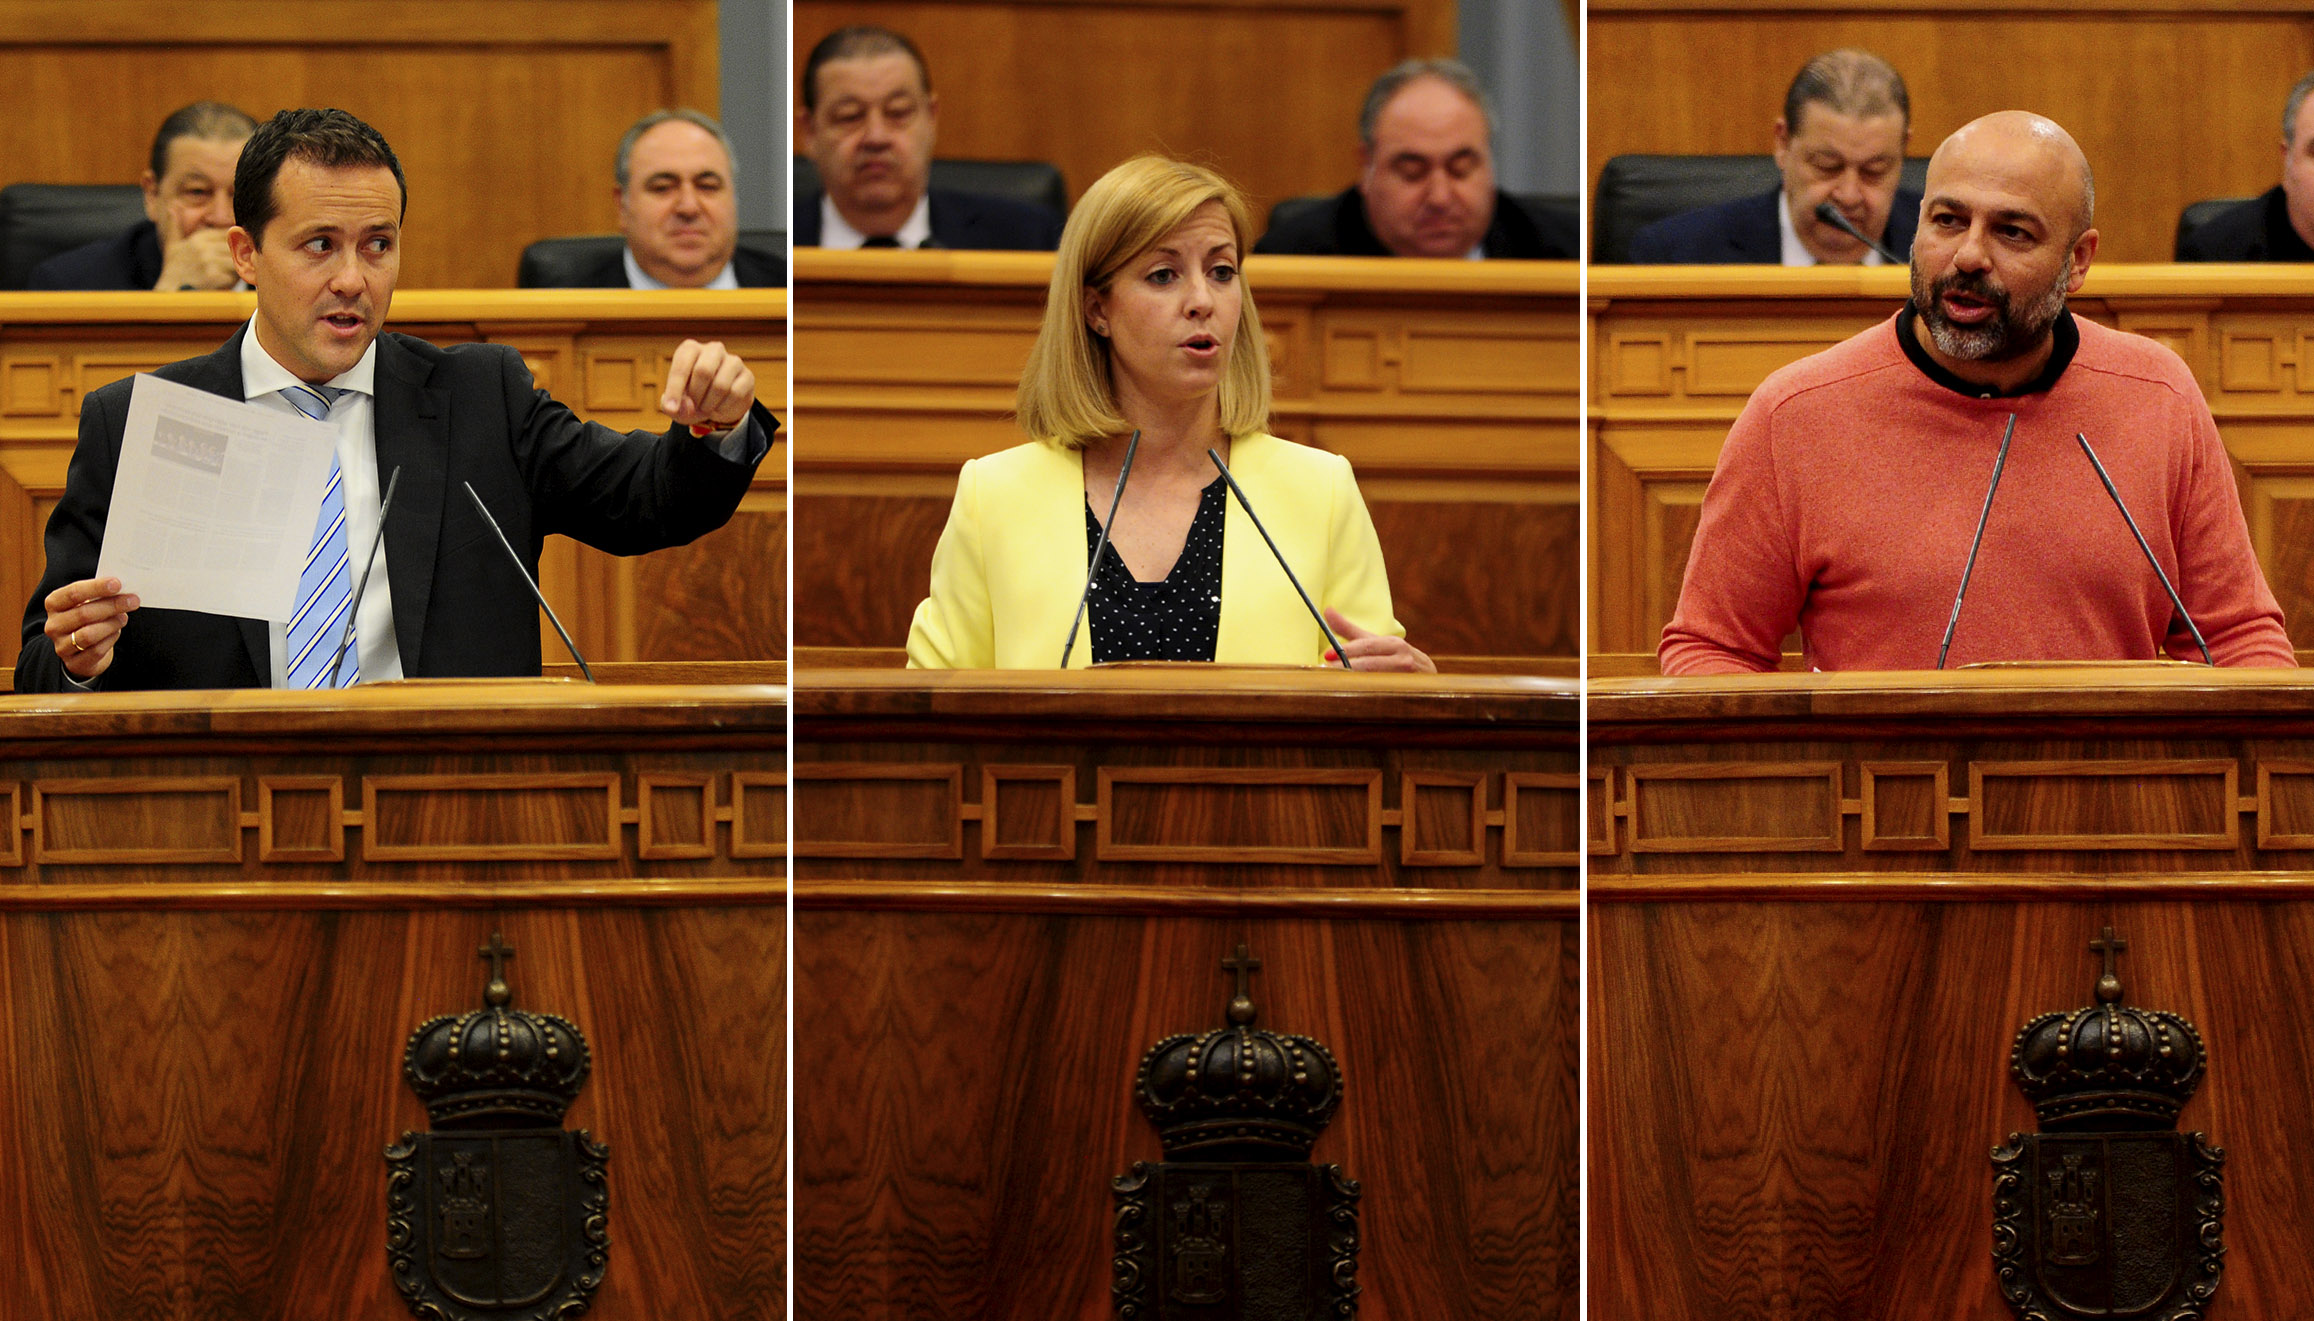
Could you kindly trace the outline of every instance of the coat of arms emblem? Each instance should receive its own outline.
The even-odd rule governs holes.
[[[1331,1051],[1313,1038],[1258,1029],[1247,976],[1261,966],[1242,943],[1222,966],[1237,977],[1225,1027],[1167,1037],[1148,1050],[1137,1073],[1135,1098],[1159,1133],[1166,1160],[1136,1163],[1111,1185],[1116,1199],[1113,1305],[1124,1321],[1338,1321],[1357,1312],[1358,1186],[1335,1165],[1312,1165],[1307,1154],[1341,1102],[1342,1076]]]
[[[2021,1321],[2199,1321],[2217,1289],[2222,1263],[2222,1150],[2209,1145],[2204,1132],[2177,1132],[2178,1115],[2201,1081],[2207,1056],[2195,1026],[2178,1014],[2125,1005],[2114,956],[2127,947],[2108,926],[2090,948],[2105,960],[2091,1006],[2037,1016],[2021,1030],[2012,1049],[2011,1075],[2036,1108],[2040,1132],[2014,1135],[1994,1150],[1996,1278],[2003,1295]]]
[[[497,934],[479,953],[492,964],[482,1008],[435,1018],[415,1029],[404,1051],[404,1079],[427,1105],[431,1132],[405,1134],[388,1149],[388,1260],[397,1287],[414,1315],[425,1321],[560,1321],[585,1312],[607,1264],[606,1146],[561,1124],[591,1070],[587,1041],[576,1026],[557,1016],[514,1009],[503,966],[514,951]]]

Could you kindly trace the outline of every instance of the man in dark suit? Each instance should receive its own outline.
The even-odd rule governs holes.
[[[156,134],[141,182],[147,219],[120,234],[52,255],[28,272],[29,290],[219,290],[235,288],[237,279],[224,236],[234,220],[232,205],[234,169],[243,144],[257,125],[249,115],[229,105],[206,100],[180,109],[165,119]]]
[[[732,155],[728,137],[717,120],[691,109],[659,110],[638,120],[621,139],[614,168],[624,247],[574,278],[567,287],[652,289],[785,287],[785,259],[738,245],[737,205],[732,188]]]
[[[1492,121],[1481,87],[1466,66],[1451,60],[1408,60],[1384,73],[1370,88],[1360,119],[1360,172],[1358,182],[1319,208],[1278,220],[1255,244],[1255,252],[1305,255],[1470,257],[1562,260],[1576,256],[1580,241],[1572,222],[1530,210],[1496,187],[1491,152]]]
[[[1052,250],[1058,243],[1064,219],[1048,208],[1000,197],[928,188],[939,106],[921,53],[906,36],[883,28],[854,26],[829,34],[810,51],[801,79],[802,104],[795,114],[795,138],[818,171],[824,191],[800,191],[794,201],[791,239],[797,247]]]
[[[2278,262],[2314,261],[2314,170],[2314,103],[2309,103],[2309,93],[2314,91],[2314,72],[2297,81],[2287,97],[2282,124],[2282,181],[2264,194],[2221,212],[2180,239],[2176,254],[2177,261]]]
[[[334,431],[333,461],[294,615],[287,623],[156,608],[141,611],[135,583],[95,578],[134,380],[113,383],[88,395],[65,491],[46,529],[47,570],[25,616],[15,685],[19,691],[266,686],[333,687],[366,677],[536,674],[541,656],[529,591],[460,487],[470,482],[532,573],[545,535],[562,532],[614,553],[637,553],[690,540],[724,523],[746,490],[776,425],[754,400],[754,375],[720,345],[685,341],[674,353],[660,405],[675,423],[667,433],[620,433],[578,419],[534,386],[514,349],[477,343],[443,349],[401,335],[380,335],[396,281],[406,189],[398,161],[376,130],[340,110],[292,110],[277,115],[248,141],[237,176],[232,250],[238,274],[257,291],[257,314],[217,352],[162,368],[156,375],[259,407],[300,412]],[[330,664],[381,517],[380,492],[400,470],[382,555],[362,595],[346,662]]]
[[[1837,50],[1811,59],[1792,83],[1775,130],[1775,161],[1784,178],[1781,190],[1674,215],[1639,230],[1631,239],[1630,261],[1641,264],[1884,264],[1879,253],[1815,214],[1827,200],[1856,228],[1902,257],[1910,250],[1922,198],[1899,185],[1909,128],[1909,98],[1900,75],[1886,61],[1861,50]]]

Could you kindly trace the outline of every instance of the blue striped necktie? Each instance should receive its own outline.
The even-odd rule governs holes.
[[[301,689],[348,686],[359,681],[359,637],[348,647],[335,677],[326,673],[335,654],[352,593],[342,474],[333,446],[327,487],[299,585],[298,603],[287,633],[288,687]],[[331,387],[298,385],[279,393],[308,418],[326,422],[334,403],[345,392]]]

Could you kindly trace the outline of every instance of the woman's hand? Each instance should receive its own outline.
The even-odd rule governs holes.
[[[1402,638],[1371,632],[1358,626],[1335,610],[1328,608],[1323,612],[1352,668],[1357,670],[1435,673],[1436,669],[1429,657]],[[1338,663],[1337,653],[1328,649],[1323,658],[1329,664]]]

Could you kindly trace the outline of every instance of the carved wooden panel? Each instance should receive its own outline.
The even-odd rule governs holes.
[[[1842,833],[1841,766],[1837,763],[1743,763],[1632,766],[1626,773],[1633,852],[1684,852],[1839,851]]]
[[[1864,761],[1858,764],[1861,805],[1861,847],[1867,851],[1944,851],[1950,847],[1949,767],[1941,762]]]
[[[638,858],[707,858],[716,855],[716,776],[698,773],[678,774],[643,774],[636,776],[638,836],[636,850]]]
[[[1225,863],[1280,862],[1372,867],[1380,861],[1382,776],[1374,771],[1266,770],[1101,767],[1097,777],[1097,856],[1106,861]]]
[[[1111,1275],[1109,1179],[1159,1150],[1130,1096],[1136,1060],[1161,1034],[1218,1025],[1229,987],[1214,960],[1241,939],[1264,961],[1251,986],[1263,1026],[1319,1036],[1335,1054],[1348,1082],[1343,1108],[1312,1154],[1362,1181],[1360,1316],[1574,1318],[1577,1242],[1574,1188],[1575,933],[1571,921],[1508,913],[1470,921],[1318,916],[1318,908],[1250,916],[1193,909],[1152,917],[1122,907],[1137,898],[1172,903],[1179,895],[1135,889],[1080,903],[1063,893],[1025,911],[907,912],[907,883],[890,883],[897,896],[849,887],[838,900],[798,887],[796,1002],[799,1053],[815,1064],[798,1072],[796,1245],[798,1314],[889,1321],[922,1315],[1028,1321],[1107,1315]],[[1022,906],[1013,892],[987,901]]]
[[[123,865],[237,863],[242,860],[241,780],[229,776],[133,776],[102,780],[39,779],[32,782],[33,862],[48,865],[73,864]]]
[[[2017,762],[1970,762],[1970,847],[1979,851],[2011,849],[2206,848],[2232,850],[2240,843],[2240,811],[2236,789],[2237,764],[2232,759]],[[2130,823],[2128,828],[2114,829],[2115,821]]]
[[[816,763],[794,767],[798,823],[804,827],[793,842],[796,857],[957,859],[962,857],[963,769],[955,764]]]
[[[265,862],[342,862],[345,856],[344,783],[338,776],[258,776],[259,860]]]
[[[1577,800],[1582,791],[1578,777],[1570,774],[1512,772],[1503,776],[1503,820],[1502,859],[1504,867],[1577,866],[1582,840],[1579,828],[1583,810]]]
[[[735,772],[732,779],[732,812],[731,857],[752,859],[786,859],[789,853],[786,824],[788,815],[787,777],[783,771]]]
[[[1078,810],[1074,766],[1012,766],[984,765],[982,769],[980,856],[987,859],[1044,860],[1072,861],[1075,857]]]
[[[378,861],[532,860],[614,858],[620,853],[621,791],[616,774],[543,773],[534,775],[446,776],[370,776],[362,778],[365,859]]]

